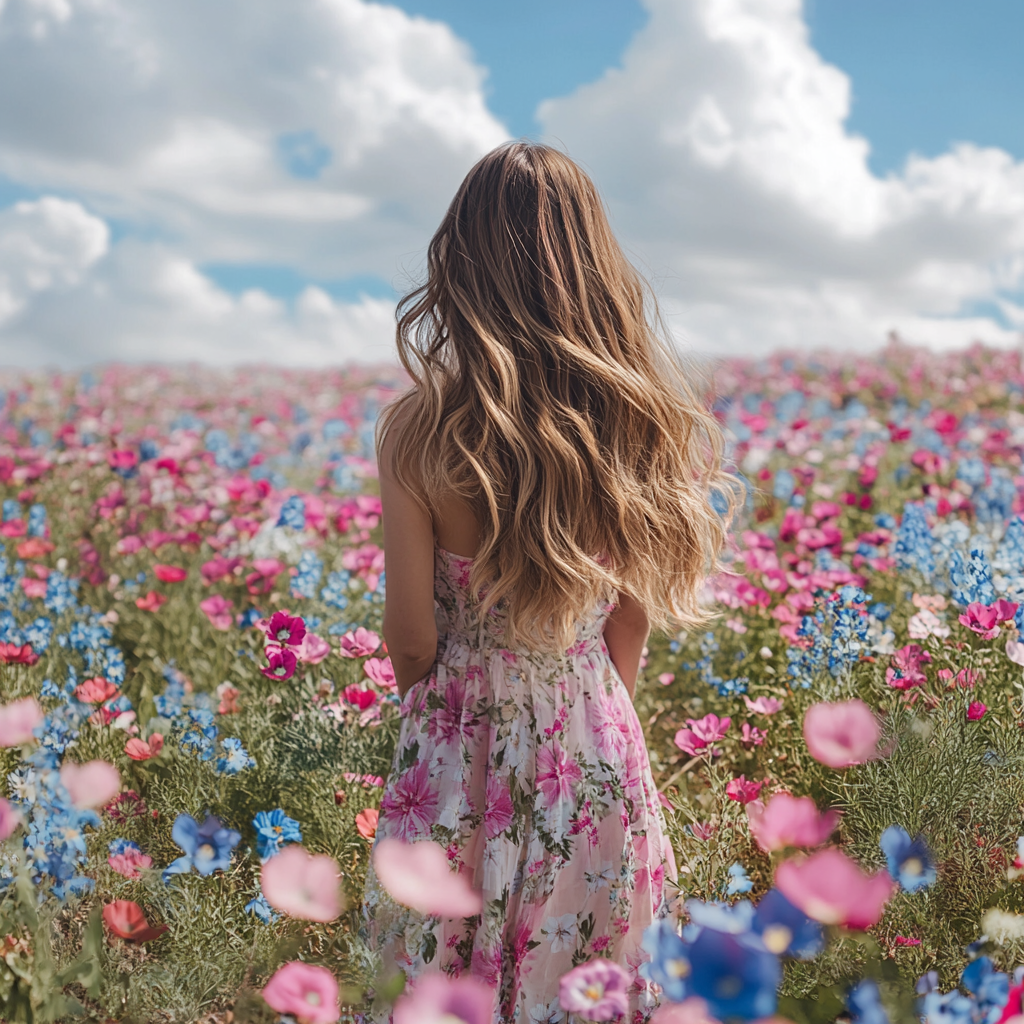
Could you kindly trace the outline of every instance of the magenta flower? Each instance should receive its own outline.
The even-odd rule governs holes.
[[[310,855],[300,844],[289,844],[264,863],[261,870],[262,891],[272,907],[292,917],[311,921],[330,922],[339,916],[343,908],[339,887],[340,871],[334,859],[326,855]]]
[[[731,717],[720,718],[716,715],[708,714],[699,720],[687,719],[688,728],[678,730],[674,738],[675,744],[686,753],[695,756],[705,753],[713,753],[713,744],[724,737],[731,724]]]
[[[420,975],[411,989],[396,1002],[393,1013],[393,1024],[492,1024],[496,994],[494,989],[473,977],[465,976],[453,979],[436,972]]]
[[[186,579],[188,574],[185,568],[173,565],[165,564],[155,564],[153,567],[154,574],[159,581],[171,583],[181,582]]]
[[[967,719],[971,721],[977,721],[983,718],[987,711],[987,706],[983,703],[978,701],[974,701],[969,704],[967,711]]]
[[[117,769],[106,761],[94,760],[83,764],[65,761],[60,770],[61,782],[68,793],[74,806],[82,809],[101,807],[117,796],[121,787],[121,779]]]
[[[569,755],[557,741],[553,740],[550,746],[542,746],[536,756],[536,783],[549,807],[561,800],[570,800],[574,797],[576,785],[583,779],[582,771],[576,760]]]
[[[768,733],[745,722],[742,726],[741,733],[741,745],[748,749],[752,749],[753,746],[758,746],[762,745]]]
[[[331,652],[331,648],[328,642],[315,633],[307,631],[303,640],[295,653],[299,661],[308,664],[320,664]]]
[[[289,679],[294,675],[297,665],[296,655],[290,650],[286,648],[271,648],[267,650],[268,666],[260,670],[262,674],[271,679],[283,681]]]
[[[341,637],[339,654],[344,657],[356,658],[371,655],[380,647],[380,637],[375,633],[361,626],[354,630],[346,633]]]
[[[783,706],[781,701],[771,697],[759,697],[753,700],[744,695],[743,699],[748,710],[755,713],[759,713],[767,715],[772,715],[778,712]]]
[[[298,616],[292,616],[282,610],[274,613],[263,629],[269,643],[282,647],[299,647],[306,635],[306,626],[303,618]]]
[[[482,897],[480,891],[472,888],[466,876],[452,871],[445,850],[439,845],[431,841],[408,843],[392,838],[378,840],[372,855],[373,866],[380,883],[398,903],[424,914],[448,918],[473,917],[482,911]]]
[[[33,730],[42,724],[44,719],[43,710],[34,698],[27,697],[0,706],[0,747],[13,747],[34,741]]]
[[[846,702],[814,704],[806,711],[803,726],[803,733],[810,755],[821,763],[837,769],[864,762],[877,756],[877,745],[881,735],[879,724],[868,706],[858,698]]]
[[[839,925],[858,930],[866,930],[879,922],[885,904],[898,887],[885,869],[868,876],[857,864],[837,849],[828,848],[809,856],[794,857],[778,866],[775,876],[776,886],[788,900],[810,917],[825,924]]]
[[[281,966],[270,979],[262,992],[263,999],[269,1007],[278,1013],[292,1016],[301,1024],[333,1024],[340,1018],[339,990],[337,981],[331,972],[323,967],[307,964],[300,961],[292,961]]]
[[[731,780],[726,787],[726,794],[728,798],[745,805],[757,799],[764,783],[747,780],[744,774]]]
[[[628,1009],[628,992],[631,985],[630,975],[617,963],[606,959],[596,959],[581,964],[562,976],[559,983],[559,1001],[561,1008],[571,1014],[577,1014],[589,1021],[601,1022],[615,1020],[625,1015]]]
[[[0,842],[4,841],[11,836],[19,824],[21,819],[8,800],[0,796]]]
[[[429,836],[440,798],[437,788],[431,781],[428,761],[422,760],[399,776],[383,795],[381,809],[392,824],[396,834],[403,839],[411,839],[421,836]]]
[[[199,602],[199,607],[204,613],[213,627],[219,630],[226,631],[232,628],[233,622],[233,602],[220,595],[214,595]]]
[[[840,814],[837,810],[829,810],[820,815],[813,800],[808,797],[795,797],[786,793],[777,793],[765,804],[760,801],[754,801],[747,804],[748,821],[751,834],[763,851],[770,852],[790,847],[815,847],[825,842],[838,825]]]
[[[1000,631],[997,624],[999,620],[999,612],[995,606],[989,606],[976,602],[972,602],[967,606],[966,613],[959,616],[959,622],[985,639],[990,639],[996,636]]]

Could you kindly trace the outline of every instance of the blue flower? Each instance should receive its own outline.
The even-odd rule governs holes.
[[[644,932],[642,947],[651,959],[640,967],[642,975],[662,987],[666,997],[673,1002],[681,1002],[692,994],[689,984],[692,978],[693,969],[689,957],[689,948],[668,920],[662,919],[650,925]]]
[[[271,908],[265,897],[261,892],[248,903],[244,906],[244,912],[255,915],[261,921],[265,924],[269,924],[274,922],[279,919],[279,915]]]
[[[973,1024],[974,1001],[955,990],[942,995],[936,990],[927,992],[920,1002],[920,1008],[925,1024]]]
[[[29,510],[27,529],[27,533],[29,537],[44,537],[46,530],[47,513],[44,505],[40,504],[33,504]]]
[[[289,527],[296,530],[303,530],[305,526],[305,502],[301,497],[294,495],[287,498],[282,506],[276,523],[276,527]]]
[[[745,869],[742,864],[735,863],[728,869],[729,879],[726,888],[726,895],[733,895],[750,892],[753,887],[753,882],[748,876]]]
[[[291,594],[295,597],[311,599],[316,596],[316,590],[322,575],[324,563],[313,551],[305,551],[302,555],[299,562],[296,575],[292,577],[290,587]]]
[[[216,817],[208,815],[201,826],[191,815],[182,813],[178,815],[172,828],[172,838],[185,854],[172,862],[163,872],[164,881],[168,882],[168,876],[179,873],[188,873],[194,868],[201,876],[207,876],[218,870],[228,870],[232,854],[241,837],[239,832],[224,827]]]
[[[109,842],[108,851],[111,856],[115,856],[124,854],[129,851],[141,852],[141,849],[137,843],[123,838],[119,838]]]
[[[256,762],[252,759],[242,745],[240,740],[234,737],[229,737],[222,740],[221,745],[225,755],[217,759],[216,769],[219,774],[235,775],[244,770],[255,766]]]
[[[747,899],[731,905],[726,903],[713,901],[705,902],[691,898],[684,903],[691,920],[684,930],[684,938],[688,941],[695,939],[701,929],[708,928],[725,933],[742,934],[751,930],[754,918],[754,907]]]
[[[937,876],[936,868],[930,851],[922,836],[918,835],[913,841],[907,832],[899,825],[891,825],[881,835],[880,846],[886,857],[889,874],[898,881],[901,887],[909,893],[913,893],[934,883]]]
[[[767,949],[779,955],[789,955],[798,959],[809,959],[815,956],[824,946],[822,925],[808,917],[796,907],[778,890],[773,888],[767,892],[757,905],[752,928],[754,932],[760,935]]]
[[[346,592],[350,578],[349,570],[342,570],[337,572],[331,572],[328,576],[326,585],[321,590],[321,599],[327,604],[340,610],[344,610],[348,605],[348,597]]]
[[[257,854],[264,861],[275,855],[286,843],[302,842],[302,835],[299,823],[285,814],[283,810],[279,808],[272,811],[262,811],[257,813],[252,823],[257,833]]]
[[[737,935],[717,931],[711,928],[703,928],[688,950],[688,959],[693,972],[690,981],[690,993],[706,1000],[711,1015],[722,1020],[734,1019],[752,1020],[773,1014],[777,1004],[777,989],[782,976],[780,959],[766,949],[758,936],[749,933]]]
[[[991,959],[985,955],[971,962],[962,972],[961,983],[973,996],[979,1013],[974,1019],[982,1024],[994,1024],[1000,1017],[1009,995],[1009,978],[1006,973],[994,971]]]
[[[880,993],[877,985],[872,979],[864,979],[851,989],[847,996],[846,1004],[851,1014],[853,1024],[890,1024],[890,1019],[881,1002]]]
[[[915,570],[927,581],[931,580],[935,573],[935,561],[932,552],[933,537],[927,522],[923,506],[915,503],[906,503],[902,519],[893,550],[898,568],[902,570]]]

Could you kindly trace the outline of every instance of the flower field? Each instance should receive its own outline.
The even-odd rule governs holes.
[[[444,949],[423,955],[447,973],[403,996],[359,942],[360,896],[400,711],[380,626],[386,588],[372,439],[377,410],[405,386],[396,369],[318,372],[108,369],[77,375],[0,375],[0,1020],[177,1021],[358,1021],[372,999],[409,1024],[490,1022],[492,995]],[[707,586],[718,613],[706,630],[650,638],[637,697],[679,872],[668,918],[647,934],[648,972],[667,997],[656,1022],[757,1021],[970,1024],[1024,1018],[1024,702],[1024,369],[1019,354],[984,349],[941,355],[896,345],[868,360],[837,355],[726,362],[718,368],[716,405],[747,497],[721,574]],[[379,844],[373,861],[393,898],[428,915],[482,911],[464,880],[448,871],[443,846]],[[601,936],[581,936],[557,1006],[541,1024],[620,1019],[631,977],[602,958]]]

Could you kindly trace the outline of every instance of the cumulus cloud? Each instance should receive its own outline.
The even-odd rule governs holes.
[[[963,145],[936,159],[911,158],[901,173],[878,179],[868,168],[869,144],[844,127],[850,106],[850,80],[813,50],[799,0],[645,0],[651,19],[626,51],[621,66],[565,98],[545,102],[538,112],[546,130],[587,166],[603,189],[622,240],[655,279],[672,327],[695,347],[749,352],[778,347],[880,345],[893,328],[909,338],[938,345],[962,344],[976,337],[1009,344],[1024,326],[1024,167],[999,150]],[[964,314],[992,307],[1000,316]]]

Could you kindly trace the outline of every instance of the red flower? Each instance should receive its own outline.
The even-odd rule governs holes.
[[[375,695],[373,691],[369,689],[364,689],[354,684],[346,687],[343,692],[344,699],[349,703],[357,707],[362,711],[372,706],[375,700]]]
[[[172,583],[184,581],[187,577],[187,570],[181,567],[167,564],[155,564],[153,568],[154,573],[158,580],[165,582]]]
[[[100,704],[117,693],[118,687],[113,683],[102,677],[96,677],[86,680],[77,686],[74,692],[77,699],[84,703]]]
[[[28,666],[36,664],[40,658],[33,650],[31,644],[18,645],[13,643],[0,643],[0,663],[7,664],[20,664]]]
[[[120,938],[139,943],[150,941],[158,937],[168,930],[168,926],[163,924],[151,926],[146,918],[142,909],[135,901],[118,900],[106,905],[103,910],[103,919],[110,931]]]
[[[987,706],[979,701],[974,701],[970,703],[967,712],[967,719],[971,721],[977,721],[983,718],[987,711]]]
[[[17,549],[18,557],[24,559],[34,559],[42,557],[55,549],[55,545],[51,542],[37,537],[35,537],[18,544]]]
[[[166,596],[159,594],[151,589],[144,597],[136,599],[135,604],[140,610],[147,611],[156,612],[167,600]]]
[[[289,679],[294,675],[297,664],[297,659],[294,653],[287,649],[274,649],[267,652],[269,666],[260,670],[264,675],[271,679],[283,681]]]
[[[306,626],[303,618],[299,616],[292,616],[284,611],[278,611],[273,614],[263,630],[269,643],[284,647],[296,647],[300,645],[306,635]]]
[[[149,812],[144,800],[135,790],[127,790],[120,793],[104,807],[104,811],[117,823],[123,823],[137,817],[145,817]]]
[[[746,780],[745,775],[741,776],[730,781],[726,788],[727,797],[744,805],[756,800],[764,783]]]

